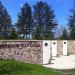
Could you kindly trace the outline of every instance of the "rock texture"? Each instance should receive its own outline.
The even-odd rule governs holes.
[[[43,62],[43,41],[39,40],[41,41],[37,40],[39,41],[35,40],[37,41],[31,40],[33,41],[29,40],[31,41],[1,41],[0,44],[0,59],[2,59],[15,60],[27,63],[40,64],[44,63]],[[69,56],[71,54],[75,54],[75,41],[73,40],[69,40],[67,41],[68,45],[67,46]],[[63,40],[57,40],[57,50],[58,56],[63,55]],[[50,40],[52,44],[52,42],[54,40]],[[52,45],[51,48],[52,50]]]
[[[68,43],[68,54],[70,55],[71,54],[75,54],[75,41],[73,40],[69,40]]]
[[[42,49],[43,45],[42,47],[42,41],[25,41],[21,42],[19,41],[17,42],[4,42],[0,43],[0,58],[3,59],[10,59],[11,61],[11,59],[19,61],[29,63],[31,63],[36,64],[34,63],[38,64],[42,64],[43,60],[43,55],[42,57],[43,53],[42,55],[43,52]]]
[[[57,45],[58,43],[57,47],[58,55],[63,55],[63,41],[57,41]]]

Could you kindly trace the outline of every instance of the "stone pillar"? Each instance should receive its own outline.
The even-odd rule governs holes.
[[[64,40],[63,43],[63,55],[67,56],[67,40]]]
[[[57,56],[57,41],[53,40],[55,41],[52,41],[52,56]]]
[[[50,41],[46,40],[44,40],[43,43],[43,64],[48,64],[50,60],[50,56],[51,58],[50,53]]]

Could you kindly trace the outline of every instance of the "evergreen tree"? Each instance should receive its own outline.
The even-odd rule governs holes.
[[[69,38],[71,39],[75,39],[75,0],[74,1],[73,7],[71,11],[71,15],[69,16],[68,23],[70,33]]]
[[[23,38],[30,39],[30,36],[28,37],[26,36],[30,35],[31,35],[32,29],[32,13],[30,5],[27,3],[25,3],[21,9],[21,10],[18,15],[18,20],[16,25],[18,30],[18,33],[19,37],[25,39]]]
[[[41,41],[42,37],[41,34],[40,36],[41,30],[41,29],[39,25],[36,27],[36,28],[33,38],[34,39],[39,40],[40,39]]]
[[[0,39],[2,39],[2,21],[3,9],[4,8],[0,0]]]
[[[68,38],[68,33],[66,29],[64,29],[60,38],[60,39],[65,40],[69,39]]]
[[[40,1],[38,2],[34,5],[34,21],[36,26],[36,30],[34,36],[37,35],[39,39],[41,37],[41,39],[52,39],[54,34],[53,32],[53,30],[56,26],[57,24],[55,20],[55,16],[53,11],[52,8],[48,6],[48,4],[46,2]],[[39,35],[37,34],[39,31],[38,30],[40,30],[40,32]],[[37,29],[37,28],[40,28],[40,29]],[[35,37],[36,39],[38,39]],[[37,33],[36,32],[37,32]]]
[[[9,39],[9,37],[11,29],[11,18],[9,14],[8,16],[8,13],[6,9],[2,4],[0,1],[0,38],[5,39]]]
[[[16,29],[13,27],[12,26],[10,37],[10,39],[17,39],[18,37]]]
[[[34,6],[34,11],[33,15],[35,24],[36,25],[35,28],[36,29],[34,33],[35,33],[34,36],[35,39],[39,38],[40,39],[44,37],[42,36],[43,30],[43,26],[42,22],[43,12],[43,2],[41,1],[39,2],[37,2]],[[37,38],[36,36],[37,34]],[[40,31],[39,32],[39,30],[40,30]]]
[[[57,21],[56,23],[54,12],[52,8],[47,5],[47,3],[45,3],[45,8],[44,6],[45,12],[45,13],[44,17],[45,15],[44,20],[45,20],[44,23],[44,39],[53,39],[54,38],[54,34],[53,30],[56,28],[57,24]]]
[[[75,25],[74,25],[70,32],[70,39],[73,39],[71,40],[75,39]]]

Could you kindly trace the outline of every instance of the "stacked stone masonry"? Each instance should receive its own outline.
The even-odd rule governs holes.
[[[10,59],[19,61],[29,63],[31,63],[36,64],[34,63],[38,64],[42,64],[42,56],[43,58],[42,54],[43,56],[42,52],[43,54],[42,49],[42,41],[15,41],[17,42],[13,41],[9,42],[8,41],[6,42],[1,42],[0,45],[0,58],[3,59]]]
[[[0,59],[17,60],[15,61],[18,61],[28,63],[38,64],[42,64],[43,62],[43,40],[38,40],[34,41],[34,40],[27,41],[23,40],[25,41],[0,41]],[[75,54],[75,41],[73,40],[69,40],[67,41],[68,45],[67,46],[69,56],[71,54]],[[56,40],[57,42],[57,52],[59,56],[62,55],[63,55],[63,40]],[[54,40],[49,40],[51,42]],[[51,44],[50,46],[52,47]]]

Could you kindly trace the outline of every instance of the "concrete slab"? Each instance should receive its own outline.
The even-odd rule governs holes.
[[[69,56],[65,56],[55,57],[51,58],[53,59],[51,62],[51,64],[43,65],[45,67],[56,69],[71,69],[75,68],[75,55],[71,55]]]

